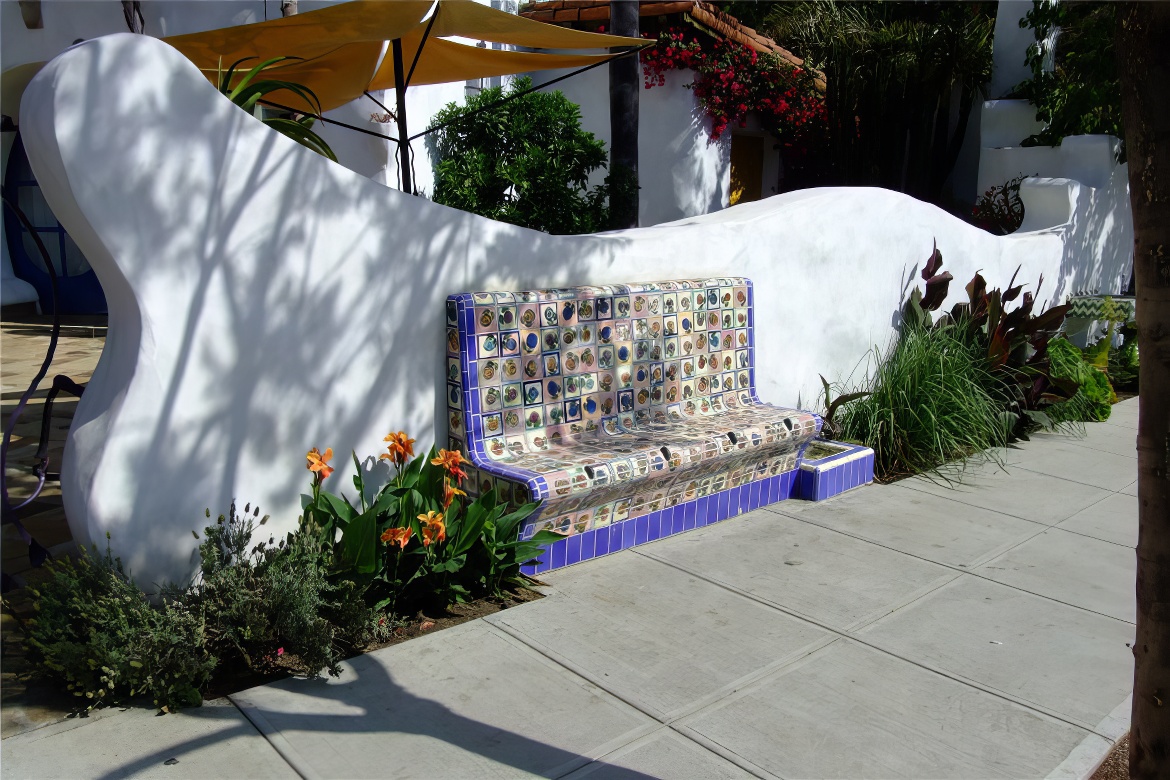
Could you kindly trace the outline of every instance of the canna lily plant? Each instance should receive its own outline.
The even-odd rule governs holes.
[[[478,594],[499,595],[505,585],[520,582],[519,566],[539,555],[545,545],[561,537],[544,531],[525,541],[518,539],[521,523],[539,508],[532,502],[512,509],[497,501],[494,490],[466,504],[464,460],[459,451],[440,449],[415,457],[414,440],[402,431],[385,436],[386,451],[377,458],[393,466],[393,477],[377,491],[368,491],[361,465],[355,453],[354,499],[323,489],[333,470],[328,464],[331,449],[322,456],[316,448],[307,454],[307,467],[312,474],[311,495],[305,496],[302,525],[315,533],[336,577],[357,582],[374,608],[398,611],[406,605],[443,606]]]

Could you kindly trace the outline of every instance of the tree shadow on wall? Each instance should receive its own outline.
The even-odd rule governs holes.
[[[340,455],[334,486],[348,482],[345,452],[376,453],[387,430],[405,429],[419,438],[419,447],[445,443],[445,299],[448,294],[480,289],[528,289],[586,282],[586,256],[613,258],[623,241],[616,237],[555,237],[493,222],[403,194],[362,178],[272,132],[227,102],[178,54],[156,41],[127,42],[123,36],[87,43],[68,55],[86,77],[74,90],[87,134],[61,143],[70,192],[81,210],[67,226],[93,264],[111,300],[109,342],[78,414],[82,439],[85,424],[104,414],[113,436],[90,440],[78,454],[95,464],[113,461],[122,490],[111,503],[107,475],[82,470],[88,510],[108,509],[88,527],[110,529],[132,571],[150,572],[194,566],[192,531],[202,526],[204,506],[219,511],[237,496],[273,512],[275,531],[291,530],[308,480],[302,466],[306,449],[330,446]],[[111,517],[110,505],[129,515]]]

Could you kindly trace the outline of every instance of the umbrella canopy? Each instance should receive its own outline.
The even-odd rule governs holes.
[[[577,31],[509,14],[468,0],[355,0],[309,12],[257,23],[163,38],[200,68],[215,83],[218,71],[244,59],[243,70],[273,58],[292,57],[265,69],[265,77],[301,84],[315,92],[324,111],[336,108],[361,96],[365,91],[396,88],[392,58],[386,54],[386,41],[400,41],[407,69],[415,63],[408,85],[433,84],[541,70],[582,67],[606,60],[612,47],[630,48],[645,45],[640,39]],[[42,63],[21,65],[3,73],[3,113],[16,119],[22,90]],[[537,49],[605,52],[576,54],[505,51],[470,46],[445,39],[459,37]],[[292,92],[272,93],[273,100],[295,108],[316,111]]]

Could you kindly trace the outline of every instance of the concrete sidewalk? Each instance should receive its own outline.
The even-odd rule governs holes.
[[[1090,424],[1086,439],[1042,435],[1007,452],[1008,472],[976,467],[969,483],[955,490],[920,479],[864,488],[820,504],[789,501],[731,520],[549,574],[546,599],[354,659],[337,680],[290,680],[245,691],[213,706],[157,719],[135,709],[42,728],[2,741],[4,777],[566,777],[627,778],[802,777],[1030,778],[1087,776],[1128,727],[1132,666],[1134,553],[1137,532],[1136,399],[1117,405],[1108,424]]]

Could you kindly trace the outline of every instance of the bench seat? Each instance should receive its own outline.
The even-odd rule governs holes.
[[[608,532],[606,545],[593,544],[587,558],[681,529],[692,516],[696,527],[794,494],[801,452],[821,431],[821,419],[814,413],[763,403],[755,394],[754,323],[751,281],[741,277],[524,291],[467,293],[448,298],[447,371],[448,447],[462,451],[472,464],[468,491],[473,496],[493,489],[512,504],[541,500],[541,511],[526,522],[522,537],[547,528],[572,536]],[[563,556],[550,555],[535,572],[574,561],[569,540]]]

